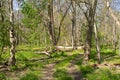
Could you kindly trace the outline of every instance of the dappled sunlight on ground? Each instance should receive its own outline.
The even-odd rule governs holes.
[[[30,51],[21,51],[16,53],[17,62],[16,66],[15,66],[8,68],[6,67],[2,68],[1,66],[0,70],[4,69],[3,70],[2,73],[0,73],[2,75],[4,74],[7,79],[16,80],[24,80],[28,78],[29,78],[30,75],[34,77],[33,78],[40,80],[84,80],[82,79],[94,80],[97,76],[99,80],[108,80],[109,78],[109,75],[106,73],[110,73],[112,75],[110,76],[111,78],[115,77],[116,80],[118,80],[119,77],[118,76],[120,72],[120,60],[118,55],[115,55],[115,53],[107,51],[108,52],[103,51],[101,54],[103,58],[101,64],[98,64],[97,61],[95,54],[95,52],[92,53],[91,56],[92,59],[90,59],[88,64],[86,65],[83,64],[83,55],[84,57],[83,51],[77,50],[72,50],[74,51],[64,52],[56,52],[51,54],[51,57],[50,57],[46,55],[34,54],[34,52]],[[106,79],[102,79],[102,77],[98,77],[99,75],[103,76]],[[4,57],[7,54],[3,54]],[[105,57],[108,56],[110,57]],[[117,76],[114,75],[116,74]],[[105,75],[106,75],[106,77],[104,76]],[[4,70],[5,69],[7,70]],[[31,78],[32,80],[32,77]]]

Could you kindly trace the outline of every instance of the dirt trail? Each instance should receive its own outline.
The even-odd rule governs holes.
[[[42,79],[39,80],[53,80],[53,75],[55,68],[54,70],[55,64],[53,63],[46,65],[44,69],[42,71],[42,75],[43,73]]]
[[[79,68],[76,64],[76,61],[81,59],[81,57],[79,56],[74,59],[70,61],[70,65],[66,67],[68,73],[72,78],[74,80],[82,80],[82,78],[81,74],[79,70]],[[42,76],[43,74],[42,79],[39,80],[54,80],[53,77],[55,71],[55,67],[56,63],[51,63],[47,65],[46,65],[44,69],[42,69]]]
[[[82,80],[82,78],[81,74],[75,65],[70,66],[72,67],[67,68],[69,74],[72,78],[74,80]]]
[[[76,61],[80,60],[82,58],[79,56],[78,55],[75,59],[71,60],[71,65],[67,68],[68,72],[71,76],[73,79],[74,80],[82,80],[82,76],[79,70],[79,68],[76,64]]]

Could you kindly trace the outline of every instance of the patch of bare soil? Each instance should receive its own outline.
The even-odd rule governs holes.
[[[11,71],[9,67],[10,66],[0,65],[0,72],[4,73],[6,75],[7,79],[14,80],[19,80],[20,76],[21,76],[27,73],[28,70],[27,69],[25,70],[18,71],[20,70],[16,71]]]
[[[81,72],[80,74],[79,68],[80,67],[76,66],[76,61],[80,60],[82,58],[79,56],[78,55],[75,59],[71,60],[71,64],[70,67],[69,65],[67,69],[69,74],[70,74],[73,79],[74,80],[83,80],[82,77]]]
[[[28,69],[24,69],[26,70],[18,71],[20,70],[16,71],[9,71],[5,73],[8,79],[13,80],[19,80],[20,77],[24,75],[28,72]]]
[[[78,68],[80,67],[76,66],[76,61],[81,59],[80,55],[79,57],[78,55],[76,58],[70,61],[70,64],[72,65],[70,65],[66,68],[68,73],[72,78],[74,80],[83,80],[80,72]],[[53,77],[53,75],[55,71],[55,64],[57,64],[57,62],[54,62],[56,63],[52,63],[47,65],[46,66],[42,71],[42,75],[43,73],[42,79],[39,80],[54,80]]]
[[[80,71],[79,71],[77,66],[70,64],[72,65],[68,67],[67,70],[69,74],[72,78],[74,80],[82,80],[82,77]]]
[[[42,71],[43,76],[42,77],[40,80],[53,80],[53,74],[55,69],[54,68],[55,64],[53,63],[46,65],[44,69]]]

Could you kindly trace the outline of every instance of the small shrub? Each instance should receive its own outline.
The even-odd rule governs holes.
[[[67,59],[66,59],[56,65],[56,67],[65,67],[69,65],[70,63],[69,64],[70,60],[69,58]]]
[[[55,73],[54,74],[55,80],[72,80],[72,79],[69,74],[68,74],[66,69],[57,69]]]
[[[96,80],[94,79],[99,80],[120,80],[120,74],[115,74],[111,72],[111,71],[107,69],[102,69],[104,70],[99,70],[96,72],[89,74],[87,74],[86,78],[89,80]]]
[[[14,71],[18,69],[17,66],[11,66],[10,69],[12,71]]]
[[[66,53],[62,51],[60,55],[64,57],[67,57],[67,54]]]
[[[80,70],[84,76],[89,73],[93,72],[94,69],[90,66],[82,66],[81,65]]]
[[[120,74],[112,74],[112,80],[120,80]]]
[[[83,61],[83,59],[78,60],[76,61],[76,65],[81,65]]]
[[[86,76],[88,80],[95,80],[93,79],[100,80],[110,80],[108,75],[112,76],[111,75],[111,73],[107,70],[101,70],[99,71],[94,73],[88,74],[86,75],[88,76]]]
[[[20,80],[38,80],[38,76],[32,73],[27,73],[26,75],[21,77]]]
[[[0,80],[6,80],[6,77],[4,73],[0,73]]]

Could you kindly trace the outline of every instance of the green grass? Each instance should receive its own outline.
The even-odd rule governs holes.
[[[33,58],[40,58],[42,56],[38,54],[36,54],[32,51],[20,51],[22,52],[17,52],[16,54],[16,58],[22,60],[27,60]]]
[[[84,65],[80,66],[80,71],[82,72],[83,76],[87,76],[85,75],[91,73],[94,71],[93,67],[92,67],[88,65]]]
[[[111,70],[105,69],[100,69],[98,70],[97,70],[94,72],[86,75],[86,78],[89,80],[119,80],[120,78],[120,72],[119,74],[109,71]]]
[[[30,73],[25,74],[24,76],[20,77],[20,80],[39,80],[38,76],[33,73],[30,72]]]
[[[96,69],[88,65],[84,65],[82,64],[83,60],[83,50],[74,50],[70,52],[60,52],[52,53],[51,57],[49,57],[45,55],[35,54],[33,50],[27,50],[23,51],[19,51],[16,53],[16,57],[17,61],[16,66],[14,66],[10,67],[11,71],[10,73],[18,71],[18,72],[23,71],[24,75],[17,76],[21,79],[19,80],[37,80],[41,78],[43,76],[42,71],[45,67],[47,64],[51,64],[54,63],[55,65],[54,70],[55,68],[54,76],[54,80],[72,80],[71,76],[68,72],[67,69],[71,64],[77,66],[79,72],[81,73],[82,77],[87,79],[88,80],[96,80],[94,79],[101,80],[119,80],[120,78],[120,73],[117,71],[102,69]],[[111,49],[101,49],[102,63],[104,62],[109,63],[120,63],[120,59],[118,55]],[[90,57],[89,64],[92,64],[97,63],[97,55],[95,49],[92,49],[92,54],[91,52]],[[0,57],[0,62],[5,61],[9,59],[9,52],[3,54],[1,58]],[[0,80],[6,80],[7,78],[6,74],[2,73],[0,73]],[[24,74],[24,71],[27,71],[27,73],[25,72]]]
[[[112,58],[110,59],[115,58],[113,57],[117,55],[118,57],[118,49],[116,54],[115,51],[113,49],[109,49],[103,48],[100,50],[101,56],[101,61],[103,62],[108,58]],[[90,58],[90,63],[92,60],[92,62],[96,63],[97,59],[98,60],[97,56],[96,49],[92,49],[91,51]]]
[[[72,58],[67,58],[69,59],[65,59],[61,61],[56,64],[56,68],[62,67],[66,67],[71,63],[69,63],[71,59]]]
[[[68,74],[66,69],[62,68],[63,69],[57,69],[54,74],[54,78],[56,78],[53,80],[72,80],[72,79],[69,74]]]
[[[7,79],[4,73],[0,72],[0,80],[7,80]]]

